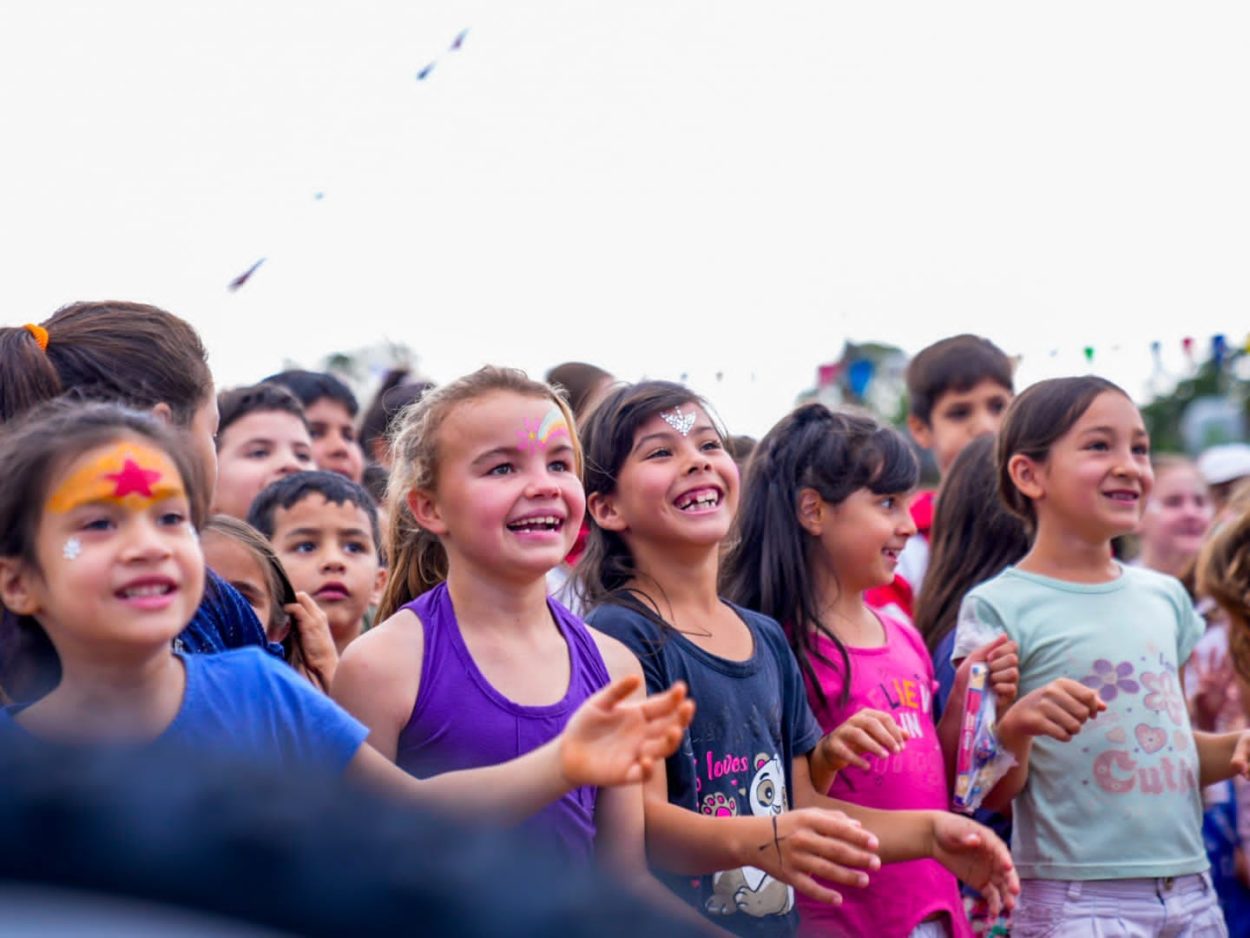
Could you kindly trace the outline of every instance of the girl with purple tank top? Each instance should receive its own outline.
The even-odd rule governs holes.
[[[556,737],[575,709],[610,681],[604,660],[585,625],[553,599],[548,601],[551,614],[569,650],[571,673],[567,694],[556,703],[546,706],[528,706],[514,702],[494,688],[476,665],[461,633],[447,586],[444,582],[404,606],[421,620],[425,640],[419,691],[409,720],[399,735],[396,763],[417,778],[508,761]],[[591,859],[595,832],[594,814],[597,789],[582,786],[537,813],[526,827],[554,840],[560,851],[579,862]]]
[[[580,477],[581,453],[567,406],[550,388],[508,369],[487,368],[434,390],[404,416],[393,445],[392,504],[386,551],[392,566],[377,625],[347,648],[335,678],[334,696],[370,728],[372,745],[419,778],[509,760],[538,748],[560,734],[579,705],[608,683],[630,675],[641,681],[642,667],[622,642],[592,630],[547,594],[546,576],[569,553],[586,509]],[[644,898],[690,920],[698,920],[651,876],[647,868],[642,785],[575,788],[529,817],[527,831],[575,863],[593,859]]]

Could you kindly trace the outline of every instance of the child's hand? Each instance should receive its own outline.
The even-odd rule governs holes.
[[[1196,690],[1189,699],[1191,716],[1195,730],[1214,731],[1220,713],[1226,706],[1230,693],[1235,686],[1234,681],[1235,674],[1230,656],[1217,649],[1205,655],[1194,652],[1186,666],[1187,676],[1192,675],[1196,678]]]
[[[835,905],[841,904],[842,898],[838,892],[818,883],[815,876],[830,882],[861,888],[868,884],[869,878],[864,870],[876,871],[880,866],[877,838],[841,811],[818,808],[795,809],[769,818],[773,825],[749,863],[815,900]]]
[[[1095,691],[1072,679],[1059,678],[1030,693],[1015,703],[999,721],[998,732],[1000,741],[1010,749],[1027,739],[1038,736],[1047,736],[1065,742],[1073,738],[1086,721],[1093,718],[1108,707]]]
[[[604,787],[641,782],[649,776],[656,761],[662,760],[675,751],[694,713],[694,703],[686,698],[686,686],[679,681],[666,692],[635,701],[626,700],[642,686],[642,676],[630,675],[608,685],[583,703],[572,716],[559,739],[560,770],[571,787],[591,786]]]
[[[994,832],[968,818],[945,812],[933,812],[933,856],[958,878],[979,891],[987,900],[991,917],[1014,908],[1015,898],[1020,892],[1019,880],[1007,848]]]
[[[1003,634],[971,652],[961,663],[957,673],[957,687],[966,688],[971,665],[975,663],[986,663],[989,669],[988,684],[994,692],[999,713],[1005,711],[1015,700],[1018,688],[1019,672],[1018,645]]]
[[[851,764],[865,770],[870,768],[868,761],[862,755],[866,753],[882,758],[901,752],[908,738],[907,734],[887,712],[871,709],[863,709],[857,712],[822,739],[819,744],[823,751],[823,758],[834,773]]]
[[[339,658],[329,626],[326,614],[306,592],[296,591],[297,602],[285,605],[284,610],[290,618],[291,629],[296,632],[298,645],[303,661],[303,665],[309,677],[320,683],[322,691],[327,691],[333,680]]]
[[[1239,775],[1250,780],[1250,730],[1241,733],[1238,737],[1230,763],[1233,775]]]

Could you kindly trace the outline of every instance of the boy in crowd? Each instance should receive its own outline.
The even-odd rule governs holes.
[[[252,501],[266,485],[285,476],[314,468],[312,441],[302,405],[290,391],[277,384],[263,383],[224,391],[218,395],[220,421],[217,436],[218,477],[213,494],[212,512],[229,515],[241,520],[246,519]]]
[[[1013,361],[988,339],[963,333],[939,341],[921,350],[909,363],[906,374],[909,402],[908,429],[918,445],[932,453],[940,476],[944,476],[964,446],[981,435],[996,432],[1013,397]],[[917,530],[901,554],[894,583],[871,593],[869,600],[874,606],[904,613],[910,622],[914,600],[921,590],[929,556],[929,532],[932,526],[935,492],[927,489],[913,498],[910,508]]]
[[[355,395],[342,381],[329,373],[300,370],[289,370],[265,378],[266,382],[280,384],[292,391],[302,403],[308,421],[313,447],[313,456],[318,469],[336,472],[357,483],[361,482],[364,470],[364,457],[356,434],[356,419],[359,409]]]
[[[247,521],[269,539],[295,589],[309,594],[326,615],[336,648],[341,655],[346,646],[363,632],[370,609],[380,600],[387,574],[381,559],[378,513],[372,499],[361,486],[334,472],[310,471],[288,476],[268,486],[255,500]]]

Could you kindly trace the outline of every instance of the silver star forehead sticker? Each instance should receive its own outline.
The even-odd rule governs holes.
[[[660,415],[665,422],[669,424],[672,428],[682,436],[686,437],[693,427],[696,417],[693,411],[688,414],[683,414],[680,408],[674,408],[672,411],[664,412]]]

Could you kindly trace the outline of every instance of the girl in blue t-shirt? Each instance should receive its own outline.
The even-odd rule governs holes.
[[[1031,548],[1019,563],[969,592],[962,605],[952,659],[959,660],[988,637],[1004,632],[1019,645],[1021,697],[998,720],[999,741],[1017,761],[985,801],[987,808],[1014,802],[1013,853],[1024,885],[1012,932],[1015,936],[1122,934],[1226,935],[1202,848],[1200,786],[1247,770],[1248,737],[1192,733],[1181,695],[1178,673],[1203,627],[1178,580],[1148,571],[1124,567],[1112,558],[1111,539],[1135,529],[1152,486],[1148,433],[1134,404],[1120,388],[1100,378],[1088,376],[1041,381],[1015,399],[1000,430],[997,454],[1000,494],[1033,531]]]
[[[777,622],[722,600],[718,594],[719,557],[736,513],[739,473],[724,445],[724,436],[700,399],[680,385],[654,381],[618,388],[599,403],[582,428],[588,512],[592,520],[587,552],[578,565],[579,588],[592,625],[620,639],[638,655],[651,688],[679,678],[687,682],[699,708],[680,752],[648,783],[646,808],[648,852],[673,890],[718,924],[740,933],[776,933],[795,926],[793,887],[822,902],[841,900],[829,885],[862,887],[879,862],[930,856],[1009,901],[1016,884],[1003,844],[982,826],[942,811],[876,811],[828,799],[813,786],[808,760],[822,736],[807,704],[798,667]]]
[[[689,717],[680,689],[641,704],[624,702],[641,680],[619,681],[588,700],[553,742],[507,764],[474,771],[471,784],[455,774],[420,782],[403,773],[365,742],[366,728],[284,666],[256,648],[209,656],[176,655],[171,644],[194,613],[204,588],[204,562],[197,534],[204,502],[186,445],[154,417],[111,405],[61,402],[39,408],[0,431],[0,655],[20,658],[33,643],[52,646],[60,673],[55,688],[32,703],[0,711],[0,744],[36,744],[40,740],[96,745],[207,748],[231,757],[338,773],[396,796],[432,801],[466,813],[522,817],[580,785],[610,785],[640,780],[652,760],[673,750]]]

